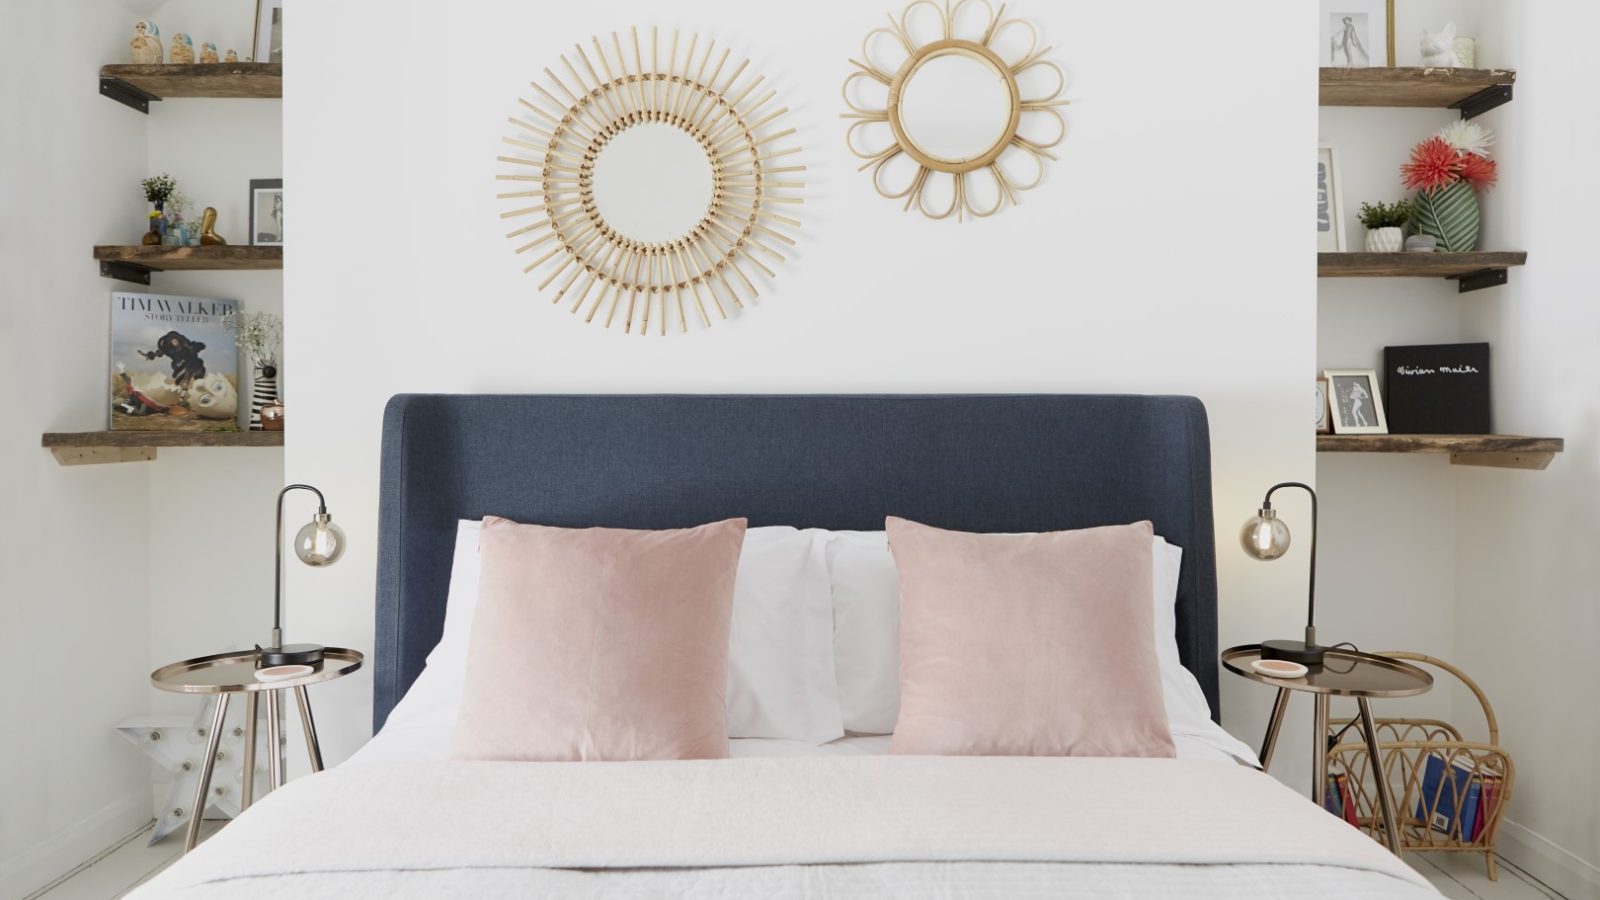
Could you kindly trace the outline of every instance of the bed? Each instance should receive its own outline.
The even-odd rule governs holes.
[[[1184,549],[1175,610],[1179,656],[1217,715],[1217,606],[1208,431],[1204,407],[1194,398],[1135,396],[497,396],[401,395],[386,410],[383,436],[372,743],[346,763],[278,790],[134,895],[263,897],[750,896],[1350,897],[1401,898],[1437,896],[1424,880],[1369,839],[1240,760],[1206,749],[1203,735],[1174,735],[1178,759],[903,757],[886,755],[887,738],[850,736],[821,748],[736,740],[728,760],[606,763],[455,763],[443,758],[441,727],[389,722],[441,637],[457,521],[492,515],[552,525],[674,529],[741,515],[756,525],[880,531],[887,513],[966,532],[1018,532],[1072,529],[1149,519],[1166,539]]]

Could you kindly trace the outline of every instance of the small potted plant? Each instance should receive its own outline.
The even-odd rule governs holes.
[[[1365,245],[1367,252],[1377,253],[1400,252],[1404,245],[1404,229],[1413,214],[1411,202],[1403,199],[1392,204],[1381,202],[1374,204],[1362,203],[1359,218],[1367,230]]]

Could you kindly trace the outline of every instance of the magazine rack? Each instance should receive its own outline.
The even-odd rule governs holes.
[[[1486,695],[1470,677],[1451,664],[1426,655],[1409,652],[1383,652],[1385,656],[1436,668],[1453,676],[1470,689],[1480,704],[1487,726],[1488,742],[1467,741],[1453,724],[1435,719],[1376,719],[1380,772],[1374,772],[1364,743],[1340,743],[1329,748],[1330,771],[1345,773],[1355,812],[1355,825],[1381,841],[1383,827],[1372,778],[1387,778],[1393,797],[1399,798],[1400,843],[1403,850],[1422,852],[1483,852],[1490,881],[1498,879],[1494,851],[1497,829],[1514,784],[1514,764],[1509,754],[1498,746],[1498,722]],[[1469,830],[1462,828],[1466,815],[1450,815],[1455,810],[1476,809]],[[1331,723],[1335,735],[1341,734],[1354,720],[1339,720]],[[1451,775],[1428,779],[1429,759],[1436,760],[1435,769]]]

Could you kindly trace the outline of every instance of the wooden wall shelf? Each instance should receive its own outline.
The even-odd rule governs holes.
[[[1460,110],[1463,118],[1471,118],[1511,100],[1516,74],[1514,70],[1410,67],[1383,68],[1321,68],[1320,73],[1320,106],[1447,108]]]
[[[1450,454],[1451,464],[1541,470],[1547,468],[1556,453],[1564,451],[1564,440],[1559,438],[1531,437],[1508,435],[1317,435],[1317,452]]]
[[[108,65],[100,70],[100,90],[103,95],[147,114],[150,102],[176,98],[276,99],[282,98],[282,63],[221,63],[213,64]]]
[[[1502,251],[1498,252],[1440,253],[1400,252],[1396,253],[1322,252],[1318,254],[1318,276],[1325,278],[1355,277],[1426,277],[1456,280],[1462,293],[1505,284],[1508,280],[1508,269],[1525,265],[1528,253],[1521,251]]]
[[[75,433],[45,433],[40,446],[50,449],[60,465],[77,465],[155,460],[157,448],[221,448],[242,447],[251,448],[284,446],[284,433],[259,431],[217,432],[134,431],[100,431]]]
[[[237,246],[233,245],[189,247],[103,245],[94,247],[93,258],[100,262],[101,276],[149,285],[151,271],[178,270],[281,270],[283,266],[283,248],[278,246]]]

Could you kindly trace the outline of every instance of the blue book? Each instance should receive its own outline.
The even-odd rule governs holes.
[[[1475,777],[1471,766],[1463,761],[1448,766],[1443,756],[1431,753],[1426,761],[1422,782],[1422,795],[1418,800],[1417,817],[1428,822],[1433,830],[1464,840],[1471,840],[1479,808],[1481,780]],[[1430,816],[1427,806],[1436,796],[1437,800]],[[1457,830],[1458,817],[1461,825]]]

